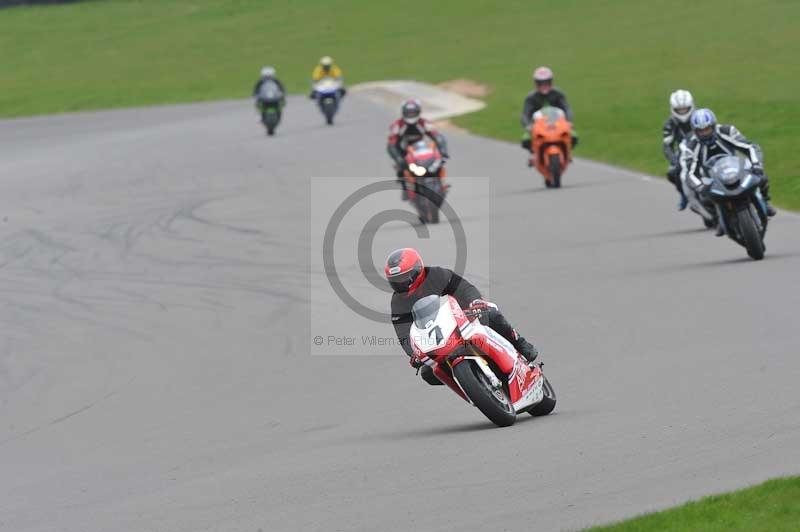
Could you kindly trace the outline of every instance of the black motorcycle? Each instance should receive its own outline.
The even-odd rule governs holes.
[[[718,222],[729,238],[746,248],[748,255],[755,260],[763,259],[765,250],[764,238],[768,222],[766,205],[759,187],[763,178],[752,171],[752,167],[749,160],[733,155],[718,155],[709,159],[705,164],[705,168],[711,182],[705,194],[715,207]]]

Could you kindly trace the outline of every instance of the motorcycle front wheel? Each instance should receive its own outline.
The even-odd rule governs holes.
[[[764,243],[753,216],[751,209],[742,209],[737,212],[738,225],[748,254],[752,259],[757,260],[763,259],[765,250]]]
[[[464,360],[453,368],[453,375],[467,396],[480,411],[491,421],[499,427],[505,427],[513,425],[516,420],[516,412],[504,390],[500,389],[495,389],[474,361]]]
[[[549,162],[549,168],[552,178],[552,184],[553,188],[561,188],[561,163],[559,157],[554,154],[550,155]]]

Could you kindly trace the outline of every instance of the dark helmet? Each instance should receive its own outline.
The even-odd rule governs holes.
[[[422,259],[419,253],[414,248],[402,248],[392,252],[387,259],[385,269],[385,274],[388,281],[394,291],[402,293],[411,292],[418,287],[424,278],[424,267]]]
[[[402,105],[401,110],[403,119],[405,123],[410,124],[415,124],[419,120],[421,112],[421,104],[419,100],[415,99],[410,99],[405,101]]]

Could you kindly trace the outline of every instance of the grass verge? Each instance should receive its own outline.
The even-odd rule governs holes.
[[[639,517],[610,525],[588,529],[586,532],[786,532],[800,532],[800,477],[788,477],[768,481],[755,487],[720,495],[711,496],[668,510]]]
[[[796,64],[800,45],[795,22],[800,19],[800,2],[781,0],[669,0],[563,0],[559,2],[533,2],[529,0],[445,0],[429,3],[413,12],[390,3],[365,0],[96,0],[61,6],[0,9],[0,117],[247,96],[260,66],[273,63],[292,91],[306,92],[310,70],[320,55],[331,54],[342,64],[349,83],[370,80],[408,78],[434,82],[467,77],[492,86],[486,110],[456,119],[456,123],[479,134],[510,140],[519,139],[518,117],[534,65],[547,64],[556,70],[557,84],[566,89],[576,113],[576,125],[581,137],[580,155],[661,175],[666,167],[660,152],[660,128],[668,112],[667,95],[680,86],[692,90],[699,104],[714,108],[722,122],[732,122],[764,147],[776,204],[800,210],[800,179],[794,143],[800,135],[800,73]]]

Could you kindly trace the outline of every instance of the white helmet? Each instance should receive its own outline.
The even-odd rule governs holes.
[[[333,59],[329,56],[323,56],[320,60],[320,64],[324,67],[330,67],[333,63]]]
[[[686,123],[694,110],[694,103],[693,98],[690,92],[686,90],[681,89],[674,92],[670,96],[671,115],[676,119],[683,123]]]
[[[534,70],[532,77],[535,82],[553,82],[554,75],[551,69],[545,66],[540,66]]]
[[[276,72],[275,68],[274,68],[270,66],[265,66],[265,67],[261,69],[261,76],[265,78],[272,78],[275,76]]]

